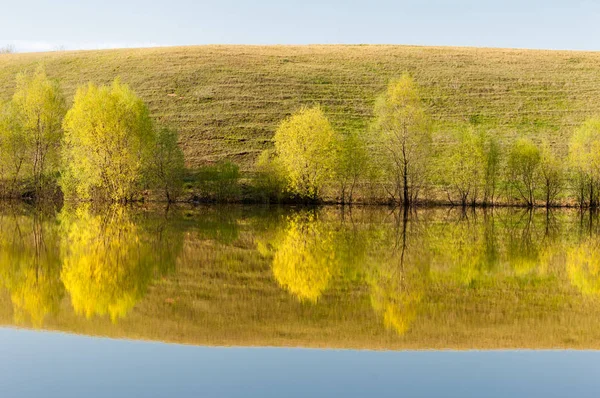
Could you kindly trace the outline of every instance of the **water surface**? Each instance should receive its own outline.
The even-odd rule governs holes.
[[[600,346],[600,241],[597,215],[574,210],[534,211],[515,209],[465,211],[450,208],[422,209],[406,213],[386,208],[275,208],[243,206],[180,208],[113,207],[106,209],[67,206],[59,210],[36,210],[24,207],[5,207],[0,213],[0,321],[4,326],[51,330],[88,335],[215,346],[276,346],[367,349],[436,349],[561,348],[594,349]]]

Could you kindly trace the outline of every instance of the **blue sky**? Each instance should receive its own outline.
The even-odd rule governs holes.
[[[192,0],[59,0],[33,0],[23,1],[1,0],[2,6],[0,16],[0,46],[13,45],[20,51],[41,51],[59,49],[81,49],[208,44],[260,44],[365,43],[563,49],[600,50],[600,1],[562,0],[423,0],[419,1],[385,0],[356,1],[350,0],[304,0],[300,1],[272,0],[218,0],[214,1]]]

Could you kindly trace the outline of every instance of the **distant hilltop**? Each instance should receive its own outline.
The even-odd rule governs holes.
[[[443,134],[444,126],[466,121],[484,128],[505,140],[519,135],[544,136],[558,149],[566,151],[567,141],[575,127],[600,110],[600,53],[563,51],[373,45],[313,45],[309,46],[206,46],[15,54],[0,54],[0,101],[8,100],[14,91],[16,72],[30,70],[43,63],[49,76],[59,80],[70,101],[77,86],[91,81],[101,84],[108,84],[117,76],[130,85],[148,104],[154,118],[179,130],[187,165],[193,168],[225,157],[251,172],[256,158],[263,149],[268,148],[278,123],[303,105],[319,104],[337,129],[344,131],[367,129],[372,115],[374,101],[389,81],[405,72],[410,73],[421,88],[430,115],[438,124],[437,132]]]

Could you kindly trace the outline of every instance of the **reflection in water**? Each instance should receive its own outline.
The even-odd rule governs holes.
[[[148,227],[146,220],[137,220],[132,213],[122,206],[114,206],[101,213],[93,213],[86,207],[79,208],[74,211],[63,210],[59,216],[62,229],[62,267],[61,278],[69,294],[75,312],[89,317],[108,314],[113,322],[125,316],[145,294],[148,284],[160,273],[171,266],[177,255],[176,250],[165,256],[161,232]],[[182,246],[176,242],[167,242],[165,245]]]
[[[401,218],[397,214],[394,228],[385,229],[377,234],[376,244],[372,245],[373,251],[366,279],[371,291],[371,302],[375,311],[383,316],[383,321],[386,327],[394,330],[399,334],[405,333],[417,316],[417,312],[425,291],[430,263],[430,253],[423,250],[422,242],[424,237],[418,222],[408,218],[414,214],[403,211]]]
[[[5,286],[9,290],[14,309],[14,319],[17,324],[24,323],[29,319],[34,326],[41,326],[46,315],[57,313],[64,289],[60,279],[60,262],[58,226],[53,218],[43,213],[37,213],[31,216],[18,213],[16,209],[10,209],[7,213],[0,216],[0,274]]]
[[[283,238],[280,243],[276,244],[276,249],[273,259],[273,274],[278,283],[302,300],[306,299],[315,302],[325,290],[331,279],[337,272],[338,259],[334,245],[333,232],[329,229],[327,224],[318,221],[314,212],[300,212],[289,217]]]
[[[600,247],[596,215],[571,211],[546,212],[508,209],[479,211],[440,208],[405,212],[383,208],[269,209],[243,206],[156,210],[115,206],[104,210],[66,207],[57,213],[10,208],[0,214],[0,278],[5,293],[0,294],[0,321],[6,324],[26,325],[85,333],[208,344],[244,344],[387,348],[596,347],[600,337]]]
[[[569,251],[567,259],[567,269],[570,280],[583,294],[590,295],[600,295],[600,242],[598,236],[586,238],[583,242],[578,244]]]

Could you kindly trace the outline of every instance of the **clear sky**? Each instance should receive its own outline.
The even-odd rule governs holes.
[[[41,51],[59,49],[80,49],[208,44],[263,44],[362,43],[437,45],[600,50],[600,1],[596,0],[379,0],[253,0],[94,0],[0,0],[0,46],[13,45],[19,51]]]

